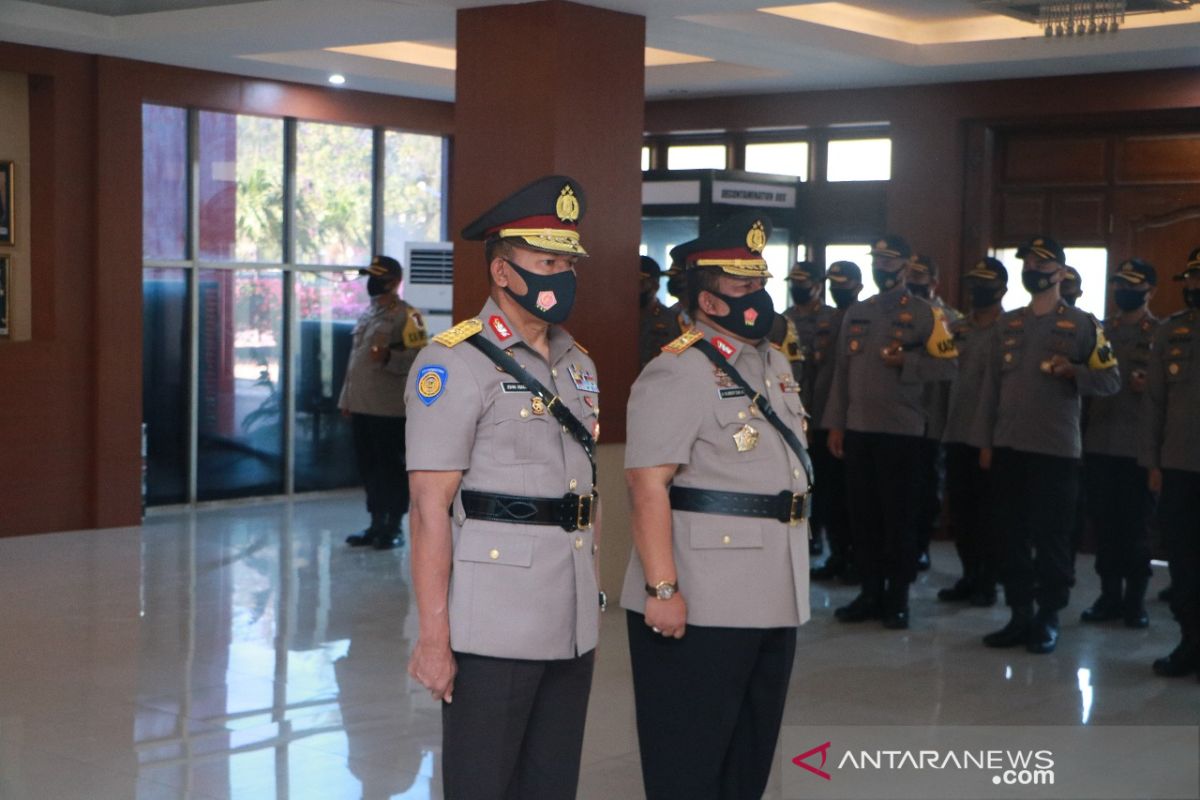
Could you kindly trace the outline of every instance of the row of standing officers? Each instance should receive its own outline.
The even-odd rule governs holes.
[[[1102,328],[1059,298],[1065,272],[1061,248],[1044,237],[1024,246],[1024,281],[1035,297],[1028,309],[1000,315],[1004,266],[986,259],[966,276],[975,309],[959,320],[935,298],[936,268],[914,260],[902,238],[884,236],[872,249],[872,271],[881,294],[856,304],[862,272],[850,262],[794,270],[791,321],[780,326],[764,284],[770,276],[762,254],[772,229],[766,216],[750,211],[671,251],[682,294],[687,329],[665,342],[636,379],[628,406],[626,481],[632,504],[633,548],[621,596],[627,617],[644,785],[649,798],[761,797],[771,767],[794,657],[796,627],[809,619],[809,517],[828,528],[833,556],[856,563],[864,588],[837,618],[908,626],[908,593],[922,549],[917,530],[937,449],[928,409],[943,405],[950,472],[1003,491],[1002,527],[972,527],[980,552],[992,545],[984,530],[1003,531],[1003,557],[973,559],[964,539],[964,589],[987,588],[982,563],[999,564],[1013,620],[986,643],[1052,650],[1070,579],[1065,510],[1078,477],[1080,395],[1117,395],[1122,379]],[[448,798],[574,797],[603,596],[596,571],[601,505],[595,479],[601,391],[591,356],[562,327],[576,299],[575,269],[586,254],[577,229],[587,205],[583,188],[571,178],[550,175],[515,192],[463,230],[464,239],[483,241],[490,296],[477,317],[460,323],[421,348],[410,312],[401,311],[414,345],[405,364],[406,463],[411,485],[412,570],[420,627],[408,671],[443,704],[443,780]],[[1146,356],[1143,395],[1159,408],[1141,441],[1149,487],[1158,481],[1191,550],[1172,549],[1173,601],[1185,635],[1167,671],[1195,671],[1195,618],[1182,609],[1196,606],[1196,497],[1195,386],[1188,368],[1195,324],[1184,315]],[[382,371],[400,350],[380,340],[369,346],[368,367]],[[352,543],[393,544],[386,515],[376,534],[374,525]],[[1199,259],[1188,270],[1189,299],[1200,289]],[[827,280],[838,309],[820,303]],[[962,395],[973,375],[976,397]]]

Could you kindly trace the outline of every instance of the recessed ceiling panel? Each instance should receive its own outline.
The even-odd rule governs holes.
[[[263,0],[26,0],[34,4],[42,5],[109,16],[125,16],[165,12],[172,12],[192,9],[244,4]]]

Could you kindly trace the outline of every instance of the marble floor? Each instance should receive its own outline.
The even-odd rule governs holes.
[[[141,528],[77,532],[0,540],[0,798],[7,800],[125,800],[245,798],[439,798],[439,712],[426,693],[406,676],[405,665],[416,627],[406,552],[352,551],[341,543],[348,526],[364,518],[359,497],[347,496],[152,515]],[[905,633],[835,623],[831,609],[852,597],[853,589],[820,585],[813,589],[814,620],[801,631],[785,724],[1190,724],[1200,721],[1200,688],[1194,680],[1169,681],[1153,677],[1148,664],[1173,646],[1177,633],[1163,604],[1153,600],[1149,630],[1083,626],[1076,620],[1097,590],[1090,557],[1079,558],[1080,585],[1065,616],[1061,646],[1050,657],[985,650],[978,637],[1006,620],[1004,609],[949,608],[933,600],[936,589],[951,582],[957,563],[949,544],[936,544],[931,569],[913,592],[914,627]],[[641,797],[628,660],[620,611],[606,614],[585,743],[579,798],[609,800]],[[1152,593],[1166,584],[1165,570],[1156,568]],[[768,797],[781,792],[775,776]]]

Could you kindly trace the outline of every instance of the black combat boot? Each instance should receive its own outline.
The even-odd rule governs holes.
[[[1032,605],[1012,606],[1010,620],[1002,629],[983,636],[983,642],[986,646],[996,648],[1006,648],[1026,644],[1033,619]]]
[[[1182,639],[1175,649],[1167,656],[1157,659],[1153,663],[1153,669],[1156,674],[1165,677],[1183,677],[1195,672],[1200,673],[1200,626],[1196,620],[1181,621]]]
[[[371,545],[374,543],[377,532],[382,528],[385,520],[385,514],[374,512],[371,515],[371,523],[369,527],[355,534],[352,534],[346,537],[345,542],[352,547],[358,547]]]
[[[1059,633],[1059,622],[1056,610],[1039,609],[1029,628],[1026,650],[1031,653],[1038,654],[1047,654],[1053,652],[1056,647]]]
[[[1091,607],[1084,610],[1081,614],[1081,621],[1088,623],[1106,622],[1122,617],[1122,582],[1120,577],[1104,576],[1101,582],[1101,594]]]
[[[399,514],[388,513],[384,518],[384,523],[375,535],[373,542],[374,550],[389,550],[398,547],[402,544],[402,538],[400,530],[400,523],[402,518]]]
[[[883,602],[883,627],[893,630],[902,630],[909,628],[909,608],[908,603],[909,583],[892,580],[885,591]]]
[[[1136,577],[1127,578],[1125,584],[1125,593],[1123,599],[1123,619],[1126,627],[1139,629],[1149,627],[1149,621],[1148,615],[1145,605],[1145,596],[1149,579],[1149,576],[1143,574]]]
[[[861,622],[873,619],[880,619],[883,614],[883,579],[868,579],[863,582],[863,587],[859,595],[847,605],[835,610],[835,616],[839,621],[848,623]]]

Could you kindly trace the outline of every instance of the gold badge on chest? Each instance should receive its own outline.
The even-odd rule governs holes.
[[[759,434],[757,430],[748,424],[744,424],[737,432],[732,435],[738,452],[747,452],[755,448],[759,438]]]
[[[534,396],[531,402],[533,415],[544,415],[546,412],[546,406],[541,397]]]

